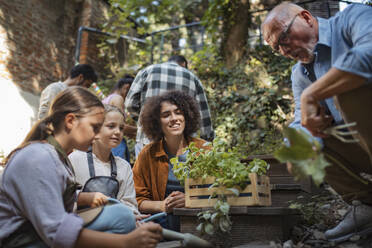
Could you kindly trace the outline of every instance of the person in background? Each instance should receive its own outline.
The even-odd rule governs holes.
[[[292,68],[292,86],[295,102],[295,120],[290,126],[306,130],[323,143],[323,152],[326,158],[331,164],[326,170],[326,182],[348,203],[353,206],[341,222],[335,227],[325,232],[325,236],[328,240],[336,242],[343,242],[355,235],[367,235],[372,233],[372,183],[361,176],[363,173],[372,174],[372,83],[372,25],[370,25],[372,18],[372,7],[364,4],[352,4],[329,19],[316,18],[308,11],[293,3],[284,2],[273,9],[267,16],[262,25],[264,38],[274,51],[299,62]],[[340,134],[354,130],[353,137],[348,137]],[[336,130],[339,134],[335,135]]]
[[[77,198],[76,191],[79,187],[75,180],[75,174],[67,155],[75,149],[86,151],[99,131],[104,120],[104,109],[102,103],[95,95],[85,88],[73,86],[68,88],[59,94],[53,102],[48,115],[34,125],[22,144],[9,155],[6,160],[6,165],[0,186],[0,241],[1,247],[111,247],[154,247],[162,237],[160,225],[152,223],[146,223],[131,231],[136,227],[133,213],[123,204],[105,205],[99,216],[91,221],[84,224],[84,220],[73,212],[74,204],[93,207],[107,204],[107,199],[103,194],[94,192],[87,193],[81,192]]]
[[[206,141],[201,139],[190,137],[198,130],[200,123],[200,113],[196,101],[185,92],[177,91],[169,91],[164,94],[150,98],[147,100],[141,112],[141,125],[145,134],[152,142],[144,147],[137,159],[133,168],[133,175],[138,205],[141,212],[146,213],[151,213],[166,212],[170,214],[158,221],[163,227],[179,231],[179,218],[172,215],[173,208],[181,208],[185,206],[185,200],[184,189],[173,173],[173,167],[169,160],[177,155],[180,161],[185,161],[188,151],[184,149],[192,142],[200,149]]]
[[[210,141],[214,139],[214,134],[210,112],[207,99],[202,84],[196,75],[193,74],[188,68],[187,60],[182,56],[178,55],[174,55],[165,63],[151,65],[142,70],[137,74],[125,100],[125,104],[128,110],[133,116],[138,117],[147,99],[153,96],[157,96],[169,90],[179,90],[185,92],[196,100],[200,113],[201,118],[200,137],[203,139]],[[150,142],[144,134],[139,125],[137,125],[138,129],[137,134],[135,152],[137,157],[143,146]]]
[[[123,137],[124,121],[124,115],[122,111],[116,107],[111,105],[105,105],[105,120],[99,132],[96,136],[93,142],[92,149],[87,152],[76,150],[68,156],[75,171],[77,182],[82,185],[86,185],[87,181],[93,177],[111,177],[119,183],[114,183],[114,187],[107,189],[115,192],[108,192],[110,193],[115,193],[114,197],[131,209],[135,215],[139,215],[134,186],[132,170],[130,164],[125,160],[117,156],[113,156],[111,150],[119,145]],[[94,191],[97,191],[103,193],[100,188]],[[91,165],[93,168],[93,174],[91,171]],[[105,185],[98,184],[104,187]]]
[[[58,93],[70,86],[80,86],[88,88],[90,87],[92,83],[97,81],[97,76],[92,66],[85,64],[80,64],[75,66],[71,69],[69,77],[65,81],[61,82],[55,82],[50,84],[43,90],[41,94],[39,107],[38,118],[39,120],[45,117],[48,113],[49,107],[51,103]]]
[[[126,75],[118,81],[114,86],[109,96],[102,100],[103,103],[112,105],[117,107],[122,110],[126,120],[128,116],[125,113],[126,109],[124,103],[124,101],[127,95],[132,83],[134,79],[131,75]],[[113,155],[121,157],[130,162],[130,153],[125,138],[123,137],[122,141],[119,146],[112,149]],[[137,131],[137,127],[131,125],[126,122],[124,129],[124,135],[130,138],[135,138]]]

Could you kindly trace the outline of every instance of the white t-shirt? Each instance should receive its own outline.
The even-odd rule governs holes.
[[[138,207],[134,185],[133,176],[132,172],[131,167],[127,161],[119,157],[115,156],[115,159],[117,167],[117,179],[119,183],[119,192],[116,198],[129,207],[133,210],[134,214],[139,214]],[[72,164],[75,171],[76,177],[76,181],[82,185],[84,185],[90,178],[87,156],[86,152],[76,150],[69,155],[69,158]],[[93,162],[96,176],[111,176],[111,162],[103,162],[96,157],[93,152]]]
[[[38,116],[39,120],[43,118],[48,115],[49,109],[51,104],[54,99],[58,94],[59,93],[64,90],[68,87],[65,83],[61,82],[55,82],[50,84],[42,91],[40,99],[39,109]]]

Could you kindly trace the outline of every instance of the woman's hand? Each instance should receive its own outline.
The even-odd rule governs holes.
[[[181,208],[185,207],[185,194],[179,191],[173,191],[163,202],[164,213],[165,212],[169,213],[173,212],[173,209],[176,208]]]
[[[136,229],[128,235],[131,237],[131,242],[129,242],[133,245],[127,247],[135,247],[152,248],[156,247],[158,242],[162,240],[163,236],[162,235],[162,229],[160,225],[152,222],[147,222],[149,223],[143,223]]]

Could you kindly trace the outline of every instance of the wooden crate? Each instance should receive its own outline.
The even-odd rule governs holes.
[[[250,182],[242,192],[239,193],[241,194],[237,197],[230,191],[223,187],[209,189],[209,186],[215,182],[215,178],[211,177],[204,179],[185,179],[185,204],[186,208],[194,208],[213,207],[218,199],[209,199],[209,196],[216,192],[216,194],[224,194],[227,198],[228,203],[232,206],[271,206],[271,197],[270,184],[269,177],[264,175],[258,177],[256,173],[249,173]]]

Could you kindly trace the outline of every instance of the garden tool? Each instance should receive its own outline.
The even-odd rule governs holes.
[[[140,221],[144,223],[146,222],[153,221],[160,218],[167,216],[167,213],[165,212],[160,212],[162,213],[158,213],[151,216]]]
[[[162,234],[165,239],[170,240],[176,241],[177,240],[181,241],[182,245],[182,247],[191,248],[203,248],[212,247],[211,243],[196,236],[189,233],[181,233],[166,229],[163,228]]]
[[[356,131],[343,130],[347,128],[356,126],[356,122],[351,122],[353,123],[344,124],[336,126],[333,126],[323,131],[326,134],[334,136],[336,138],[345,143],[355,143],[359,142],[359,140],[352,137],[351,138],[347,138],[347,136],[349,136],[359,133]]]

